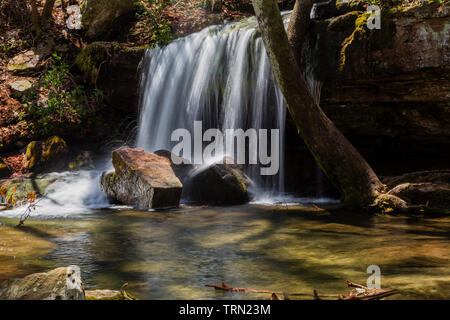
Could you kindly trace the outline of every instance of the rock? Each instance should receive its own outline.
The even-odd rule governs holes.
[[[156,155],[167,158],[170,162],[172,168],[175,174],[183,184],[185,180],[189,175],[190,175],[195,168],[195,166],[191,164],[188,160],[181,157],[177,156],[171,152],[166,150],[159,150],[154,152]],[[181,163],[179,164],[175,164],[173,160],[175,160],[175,158],[177,163]]]
[[[37,175],[36,177],[30,178],[17,178],[2,180],[0,180],[0,185],[5,187],[7,191],[6,198],[10,198],[9,197],[15,189],[14,196],[18,201],[25,199],[30,192],[34,192],[38,195],[43,195],[48,187],[57,180],[57,176],[53,175]]]
[[[369,30],[363,25],[363,32],[357,32],[352,43],[345,50],[345,66],[340,70],[342,42],[355,31],[354,13],[323,20],[312,20],[306,37],[310,45],[303,58],[303,62],[323,84],[321,92],[321,107],[326,114],[358,150],[379,175],[390,176],[431,168],[440,169],[448,168],[450,157],[450,110],[449,106],[450,86],[450,48],[447,43],[450,26],[450,2],[440,3],[436,1],[409,9],[382,11],[381,29]],[[316,163],[300,137],[288,112],[286,125],[285,166],[286,192],[299,191],[314,196],[316,190],[333,188],[324,178],[316,178]],[[352,1],[344,5],[342,1],[337,1],[339,12],[366,11],[360,5],[362,1]]]
[[[423,171],[408,173],[400,176],[386,177],[382,177],[382,182],[388,186],[389,188],[393,188],[398,185],[405,183],[427,182],[432,183],[437,183],[450,184],[450,170],[433,170],[431,171]]]
[[[29,94],[32,90],[34,82],[29,80],[18,80],[20,81],[16,81],[9,84],[11,91],[12,96],[17,99],[19,99]]]
[[[38,141],[33,141],[28,144],[24,158],[24,167],[27,168],[31,170],[35,168],[39,162],[41,157],[42,151],[42,143]]]
[[[392,189],[387,194],[392,195],[402,198],[410,205],[417,206],[422,206],[434,208],[450,208],[450,184],[424,183],[404,183],[399,185]]]
[[[145,47],[133,48],[125,48],[114,42],[93,42],[86,46],[78,55],[76,59],[76,64],[86,78],[97,86],[110,99],[111,103],[107,108],[111,107],[128,115],[132,112],[137,115],[138,111],[139,91],[139,85],[140,81],[138,67],[142,59],[146,49]]]
[[[183,186],[172,170],[170,161],[167,158],[145,152],[142,148],[121,148],[112,152],[112,160],[115,171],[103,173],[101,179],[101,186],[105,193],[111,198],[119,201],[124,204],[135,206],[142,209],[175,207],[179,205],[181,195]]]
[[[0,179],[9,177],[12,173],[8,166],[4,161],[4,160],[0,158]]]
[[[95,167],[94,163],[93,156],[90,151],[84,151],[79,154],[68,164],[68,168],[71,170],[90,169],[94,169]]]
[[[67,158],[68,151],[67,144],[62,138],[55,136],[46,140],[44,143],[37,141],[30,142],[27,147],[26,153],[24,159],[24,165],[27,169],[36,171],[40,171],[47,170],[45,171],[59,170],[66,166]]]
[[[202,167],[195,170],[191,175],[186,188],[189,188],[189,199],[203,203],[226,205],[247,203],[251,199],[248,189],[252,182],[245,174],[240,165],[232,164],[226,164],[219,161],[206,167]]]
[[[87,300],[137,300],[137,299],[125,291],[111,290],[105,289],[107,290],[89,290],[85,291],[86,299]]]
[[[221,12],[222,6],[222,0],[203,0],[203,7],[209,11],[212,12]]]
[[[136,9],[135,0],[84,0],[81,5],[82,23],[83,27],[86,31],[87,38],[96,38],[110,30],[118,19],[135,10]]]
[[[408,207],[406,201],[394,195],[386,194],[382,194],[376,198],[373,205],[372,206],[375,210],[377,212],[387,213],[402,212],[406,211]]]
[[[81,277],[80,268],[77,266],[70,266],[68,267],[63,267],[52,270],[46,273],[35,273],[21,279],[5,280],[0,282],[0,300],[85,300],[84,286]]]
[[[27,51],[19,54],[12,58],[9,62],[7,67],[7,71],[14,72],[26,72],[35,69],[36,66],[39,61],[39,55],[34,52],[35,51],[29,50]]]

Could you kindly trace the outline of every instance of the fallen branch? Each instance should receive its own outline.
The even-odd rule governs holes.
[[[370,289],[367,287],[347,280],[347,286],[356,288],[356,290],[352,290],[349,295],[339,297],[340,300],[377,300],[398,293],[398,290],[394,289]]]
[[[304,296],[311,297],[315,296],[313,294],[301,293],[288,293],[284,291],[266,290],[262,290],[246,288],[230,287],[224,282],[222,282],[222,285],[211,284],[207,284],[204,286],[208,287],[212,287],[216,289],[217,290],[227,291],[240,292],[261,293],[269,293],[277,295],[279,294],[284,296],[285,298],[291,296]],[[334,297],[336,298],[341,296],[339,295],[317,295],[320,297]]]
[[[347,285],[356,289],[351,291],[348,295],[334,294],[318,294],[316,290],[313,290],[313,294],[301,293],[289,293],[285,291],[267,290],[263,290],[238,287],[231,287],[222,281],[222,285],[212,284],[207,284],[204,286],[214,288],[218,290],[234,292],[263,293],[271,293],[271,300],[282,300],[277,296],[282,294],[285,300],[289,300],[289,296],[306,297],[312,297],[317,300],[321,300],[321,298],[335,298],[339,300],[376,300],[398,293],[398,290],[394,289],[370,289],[362,285],[347,280]]]

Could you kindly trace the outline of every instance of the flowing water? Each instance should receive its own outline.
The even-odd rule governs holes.
[[[232,286],[311,293],[314,288],[321,293],[347,293],[346,279],[365,284],[367,266],[373,264],[381,267],[382,287],[398,288],[402,293],[392,298],[450,298],[450,218],[433,219],[380,216],[366,216],[361,214],[333,215],[299,204],[311,202],[329,202],[329,199],[306,199],[283,196],[283,169],[285,105],[273,78],[255,20],[251,18],[243,22],[211,27],[161,48],[147,51],[143,64],[141,113],[137,145],[149,151],[171,149],[170,134],[176,128],[186,128],[192,132],[194,120],[202,120],[205,128],[280,129],[280,174],[270,179],[261,179],[257,173],[258,167],[247,167],[247,171],[263,190],[252,204],[228,207],[185,207],[168,211],[135,211],[129,208],[109,205],[99,187],[99,171],[53,174],[58,177],[23,228],[14,228],[24,208],[0,212],[0,280],[72,264],[80,265],[87,288],[117,289],[126,282],[131,293],[142,299],[193,299],[268,298],[268,295],[220,293],[203,285],[225,281]],[[321,172],[317,170],[317,180],[322,181]],[[322,197],[322,191],[317,189],[317,195]]]
[[[171,150],[175,143],[171,141],[171,135],[174,130],[180,128],[187,129],[194,136],[194,121],[202,121],[203,126],[202,133],[211,128],[216,128],[224,131],[228,129],[279,129],[280,163],[279,174],[269,177],[261,177],[258,165],[248,166],[247,171],[253,180],[263,191],[275,193],[284,191],[284,130],[286,107],[282,96],[274,80],[268,59],[257,26],[256,18],[250,18],[240,22],[206,28],[202,31],[173,42],[165,47],[147,51],[143,63],[141,93],[141,111],[137,145],[151,152],[161,149]],[[288,22],[289,14],[284,13],[285,21]],[[190,160],[194,160],[188,155],[183,155]]]
[[[348,293],[345,280],[366,284],[366,267],[377,264],[381,269],[381,286],[397,288],[401,292],[391,298],[404,299],[450,298],[450,218],[434,219],[360,215],[356,214],[336,216],[292,206],[278,207],[254,205],[229,207],[183,208],[171,211],[141,212],[123,208],[93,211],[77,218],[58,218],[34,219],[27,221],[24,228],[13,228],[18,219],[0,218],[0,279],[25,275],[71,264],[79,265],[87,288],[117,289],[126,282],[131,293],[142,299],[267,299],[269,295],[245,294],[226,294],[203,286],[208,283],[219,284],[224,281],[233,286],[303,293],[311,293],[315,289],[324,294]]]

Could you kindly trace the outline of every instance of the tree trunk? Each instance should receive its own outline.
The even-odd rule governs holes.
[[[344,205],[355,207],[370,205],[376,197],[386,189],[366,161],[352,145],[334,125],[324,113],[315,101],[301,72],[290,47],[276,0],[252,0],[253,4],[264,42],[275,77],[286,101],[290,113],[297,127],[298,132],[319,165],[329,179],[343,195]],[[303,21],[297,21],[296,23],[303,25]]]
[[[46,0],[42,13],[41,18],[41,22],[42,24],[46,24],[48,20],[52,17],[52,13],[55,1],[56,0]]]
[[[38,12],[36,0],[30,0],[31,9],[32,13],[32,30],[39,34],[40,31],[40,23],[39,12]]]
[[[313,0],[299,0],[295,2],[295,5],[291,15],[290,21],[287,32],[288,40],[292,50],[297,62],[301,62],[301,54],[302,48],[305,42],[305,35],[310,23],[310,14],[313,4]]]

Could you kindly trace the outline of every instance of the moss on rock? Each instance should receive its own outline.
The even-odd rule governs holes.
[[[91,38],[94,38],[99,36],[106,32],[114,23],[117,19],[136,9],[135,0],[84,0],[81,5],[82,20],[83,28],[87,30],[86,35]]]
[[[54,165],[61,161],[65,161],[68,150],[67,143],[60,137],[55,136],[47,139],[44,143],[37,141],[30,142],[27,147],[26,153],[24,159],[24,167],[30,170],[35,170],[40,168],[44,165],[49,169],[54,168]]]
[[[104,62],[107,58],[110,53],[110,49],[115,45],[114,43],[100,42],[94,42],[85,47],[76,58],[76,63],[78,67],[83,73],[86,77],[90,79],[92,83],[96,83],[102,62]]]

